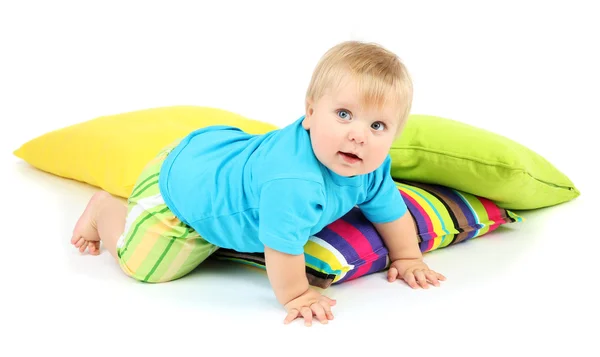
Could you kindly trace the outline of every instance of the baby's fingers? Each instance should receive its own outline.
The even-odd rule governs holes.
[[[403,276],[403,280],[412,288],[419,288],[419,286],[417,282],[416,281],[415,276],[413,272],[408,272]]]
[[[319,321],[323,324],[327,324],[328,323],[328,319],[326,316],[325,310],[323,306],[319,303],[315,303],[311,305],[311,309],[314,313],[318,321]]]
[[[333,314],[331,310],[331,305],[326,302],[322,301],[320,303],[323,308],[325,312],[325,314],[328,320],[333,320]]]
[[[425,273],[423,270],[416,270],[415,272],[414,270],[414,275],[418,282],[419,286],[425,289],[428,289],[429,287]]]
[[[311,326],[312,325],[312,321],[313,311],[308,307],[302,307],[300,311],[305,321],[305,325],[307,326]]]
[[[321,295],[321,300],[325,301],[325,302],[331,306],[334,306],[336,304],[336,300],[323,295]]]
[[[437,274],[433,271],[426,271],[425,274],[426,277],[429,282],[435,286],[440,286],[438,279],[438,274]]]
[[[290,323],[298,317],[300,313],[297,309],[291,309],[284,320],[284,324],[288,324]]]

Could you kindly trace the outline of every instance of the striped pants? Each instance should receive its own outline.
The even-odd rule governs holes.
[[[219,248],[206,241],[195,231],[177,218],[166,205],[159,191],[158,180],[160,168],[164,160],[177,143],[174,143],[161,151],[144,169],[137,181],[128,200],[128,211],[124,231],[117,243],[117,253],[119,264],[124,272],[135,279],[144,282],[154,283],[170,281],[182,277],[190,272]]]

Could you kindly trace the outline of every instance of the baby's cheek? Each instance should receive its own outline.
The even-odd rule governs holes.
[[[383,163],[389,152],[389,148],[387,145],[383,145],[378,147],[377,147],[376,151],[374,154],[374,156],[376,159],[380,164]]]
[[[339,141],[336,136],[335,133],[326,133],[322,138],[322,145],[324,145],[326,147],[333,147],[337,141]]]
[[[331,150],[334,145],[332,143],[332,135],[328,134],[324,134],[319,137],[316,143],[315,143],[318,148],[319,152],[324,154]]]

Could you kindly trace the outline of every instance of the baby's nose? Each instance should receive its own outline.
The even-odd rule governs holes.
[[[348,136],[349,140],[354,141],[360,144],[364,143],[365,141],[366,135],[366,131],[362,129],[358,128],[356,128],[350,130]]]

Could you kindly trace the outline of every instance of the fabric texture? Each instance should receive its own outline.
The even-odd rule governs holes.
[[[389,156],[381,167],[370,173],[351,177],[339,176],[318,161],[313,152],[309,134],[302,124],[303,116],[286,127],[260,135],[248,134],[237,128],[228,126],[214,126],[197,130],[185,137],[166,159],[161,169],[159,184],[164,200],[176,215],[212,244],[241,252],[264,252],[265,246],[287,254],[301,254],[308,237],[317,233],[326,225],[338,219],[357,204],[372,222],[387,222],[398,218],[406,213],[406,207],[389,174],[390,168]]]
[[[404,132],[390,150],[390,171],[418,230],[421,250],[425,253],[488,234],[503,224],[522,221],[511,209],[532,209],[565,202],[578,196],[579,192],[570,179],[542,157],[524,146],[493,133],[449,119],[424,115],[411,115]],[[250,119],[228,111],[209,107],[176,106],[149,109],[100,117],[44,134],[23,144],[14,154],[36,168],[59,176],[84,182],[103,189],[114,195],[126,198],[131,194],[144,168],[165,146],[197,129],[213,125],[224,125],[236,127],[247,133],[262,134],[278,129],[275,125]],[[307,274],[312,285],[324,287],[383,270],[388,266],[387,252],[373,226],[360,208],[355,207],[332,223],[311,235],[304,248]],[[121,253],[139,280],[159,281],[184,275],[195,262],[170,272],[162,262],[169,261],[178,250],[184,252],[177,256],[184,257],[186,249],[204,245],[194,237],[193,244],[174,244],[169,248],[149,245],[141,250],[147,258],[135,265],[124,249]],[[220,248],[211,258],[233,260],[264,268],[263,253],[243,253]],[[164,209],[160,200],[148,200],[150,211]],[[180,230],[174,237],[190,234],[176,220],[172,225]],[[158,260],[166,250],[163,260],[157,265]]]
[[[395,180],[407,180],[442,185],[490,199],[500,207],[517,210],[535,209],[558,204],[571,200],[579,196],[580,192],[568,177],[542,156],[527,147],[508,138],[458,121],[436,116],[412,114],[409,118],[403,133],[394,143],[390,151],[392,162],[392,175]]]
[[[421,251],[427,253],[488,234],[504,224],[524,221],[522,217],[511,211],[499,207],[489,200],[442,186],[405,181],[396,183],[415,222]],[[316,234],[310,237],[305,247],[306,273],[310,284],[322,288],[386,270],[389,265],[388,251],[374,226],[364,215],[358,207],[354,207],[351,211]],[[220,249],[210,258],[232,261],[250,265],[264,269],[264,255],[260,253],[242,253],[226,249]]]
[[[518,210],[533,209],[563,203],[579,196],[580,192],[569,178],[543,157],[528,148],[505,137],[458,121],[436,116],[411,114],[401,137],[395,141],[390,151],[392,176],[396,180],[405,180],[442,185],[490,199],[500,207]],[[261,134],[279,128],[272,124],[250,119],[222,109],[196,106],[173,106],[147,109],[104,116],[46,133],[30,140],[19,147],[14,154],[34,167],[59,176],[84,182],[125,198],[131,193],[134,184],[145,164],[155,156],[164,146],[194,130],[212,125],[231,125],[249,133]]]
[[[141,174],[128,201],[128,213],[124,232],[117,242],[117,252],[119,265],[126,274],[135,279],[143,282],[154,283],[170,281],[180,278],[189,273],[216,251],[217,247],[207,242],[195,231],[178,219],[166,205],[159,191],[158,178],[158,173],[163,161],[173,146],[161,151],[146,167]]]
[[[215,108],[195,106],[171,106],[147,109],[98,117],[77,124],[51,131],[30,140],[19,147],[13,154],[36,168],[58,176],[79,181],[101,188],[114,195],[124,198],[129,196],[138,177],[145,166],[162,148],[193,130],[211,125],[229,125],[237,127],[249,133],[264,133],[277,128],[275,125],[247,118],[225,110]]]

